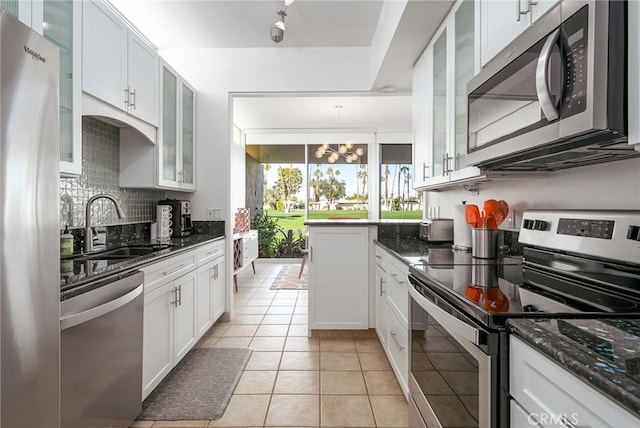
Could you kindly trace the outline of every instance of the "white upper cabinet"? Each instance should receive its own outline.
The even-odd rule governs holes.
[[[479,69],[477,26],[477,7],[473,0],[459,0],[436,32],[415,66],[413,76],[414,91],[413,96],[414,114],[413,118],[415,171],[414,188],[421,190],[443,186],[482,175],[478,168],[466,166],[467,140],[467,102],[466,85]]]
[[[81,98],[81,57],[79,53],[81,49],[81,3],[71,0],[0,0],[0,9],[12,15],[57,46],[60,53],[60,174],[64,176],[81,175],[81,114],[80,110]]]
[[[541,17],[560,0],[479,0],[481,29],[480,33],[481,47],[481,65],[484,66],[522,32]]]
[[[83,74],[82,87],[84,92],[113,107],[118,112],[109,115],[126,122],[129,115],[154,127],[158,127],[158,57],[155,50],[129,29],[126,23],[101,1],[83,1],[83,29],[82,70]],[[84,114],[104,114],[91,109],[99,107],[87,101]]]
[[[127,105],[129,114],[156,126],[158,125],[158,55],[154,50],[139,37],[129,30],[128,35],[128,67],[127,71],[128,81],[127,90],[129,97],[129,101]]]
[[[88,1],[83,4],[83,91],[95,97],[120,109],[124,110],[125,106],[127,83],[127,28],[125,23],[121,20],[106,6],[102,2]]]
[[[23,23],[35,31],[42,35],[43,33],[43,0],[0,0],[0,8],[21,21]]]
[[[121,136],[127,143],[120,145],[120,186],[130,188],[157,188],[190,192],[196,189],[195,177],[196,135],[196,93],[194,88],[163,60],[159,66],[161,78],[159,89],[161,93],[159,111],[161,116],[156,145],[152,145],[142,140],[139,133],[123,127],[120,132]]]
[[[43,35],[57,46],[60,52],[60,172],[62,176],[80,175],[82,171],[82,131],[80,106],[81,102],[81,57],[79,53],[81,49],[81,4],[72,0],[55,1],[51,0],[44,0],[43,5]]]
[[[161,67],[162,83],[162,93],[161,112],[162,118],[158,141],[159,185],[163,187],[189,191],[195,190],[195,91],[177,72],[164,62]]]
[[[628,65],[629,105],[628,110],[629,144],[640,144],[640,47],[640,2],[636,1],[632,1],[628,3],[629,18],[628,23],[629,33],[628,37],[629,49]],[[637,150],[640,146],[636,146]]]
[[[412,101],[413,151],[414,169],[413,184],[414,188],[424,187],[428,179],[431,175],[430,145],[429,130],[431,127],[431,120],[430,113],[431,109],[432,83],[431,77],[432,61],[432,53],[425,51],[418,60],[413,68]]]

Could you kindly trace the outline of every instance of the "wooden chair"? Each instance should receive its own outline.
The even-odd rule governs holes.
[[[302,240],[305,236],[299,228],[298,230],[298,242],[297,247],[301,254],[303,255],[302,260],[301,266],[299,274],[299,279],[300,279],[304,269],[304,267],[306,263],[309,251],[308,249],[304,248],[302,248]]]

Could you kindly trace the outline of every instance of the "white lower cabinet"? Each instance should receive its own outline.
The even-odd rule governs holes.
[[[309,225],[309,329],[367,329],[369,325],[369,233],[368,226],[317,226]]]
[[[143,390],[142,399],[146,398],[170,371],[173,367],[173,349],[174,301],[175,297],[173,280],[144,295],[143,371]]]
[[[142,398],[146,398],[171,370],[193,347],[197,341],[225,311],[224,239],[188,252],[184,253],[141,268],[145,275],[143,361],[143,373]]]
[[[224,257],[220,257],[199,267],[197,271],[197,295],[196,318],[196,324],[197,338],[201,337],[225,311],[224,269]]]
[[[219,319],[225,311],[226,307],[225,301],[226,297],[225,286],[225,257],[221,257],[214,261],[213,269],[212,288],[213,289],[212,296],[213,301],[212,305],[213,321],[214,322]]]
[[[386,348],[388,336],[388,317],[387,315],[388,309],[385,296],[387,287],[387,277],[385,272],[380,265],[376,264],[375,269],[375,278],[374,291],[376,294],[375,305],[376,309],[375,314],[376,318],[375,323],[375,328],[379,339],[383,347]]]
[[[166,283],[145,294],[143,354],[143,398],[147,396],[185,355],[192,348],[196,341],[196,332],[194,315],[196,290],[196,273],[191,272],[175,280]]]
[[[377,245],[375,250],[376,256],[376,264],[375,269],[376,275],[374,287],[376,294],[376,331],[381,343],[404,394],[408,395],[408,383],[409,365],[408,342],[409,338],[408,327],[408,302],[409,298],[407,286],[408,267],[396,259],[390,254]]]
[[[409,365],[408,342],[408,328],[406,324],[402,324],[392,311],[388,311],[388,316],[389,328],[388,333],[387,346],[385,350],[389,358],[390,363],[394,371],[402,389],[406,396],[408,392],[408,369]]]
[[[510,346],[509,359],[509,384],[510,394],[516,402],[511,405],[511,427],[534,426],[535,422],[542,426],[609,427],[640,427],[640,420],[631,413],[591,386],[571,373],[551,359],[512,334],[509,341]],[[527,425],[521,424],[526,420]]]
[[[174,359],[174,365],[178,363],[194,345],[196,341],[195,313],[196,305],[196,275],[194,271],[176,280],[174,284],[177,296],[177,301],[174,307],[174,341],[173,345]]]

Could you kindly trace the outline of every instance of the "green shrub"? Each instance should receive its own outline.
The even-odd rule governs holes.
[[[264,210],[258,209],[250,227],[258,232],[258,243],[259,257],[264,258],[272,258],[275,256],[277,248],[277,242],[276,237],[277,233],[280,229],[278,226],[277,220],[272,219]]]

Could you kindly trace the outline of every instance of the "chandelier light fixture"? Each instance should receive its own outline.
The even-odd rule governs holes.
[[[275,22],[273,27],[271,28],[270,35],[273,42],[278,43],[282,41],[284,37],[285,25],[285,17],[288,16],[286,12],[287,8],[296,0],[285,0],[283,6],[280,11],[275,13],[279,16],[279,20]]]
[[[361,146],[354,149],[354,145],[351,141],[344,144],[339,144],[337,150],[331,147],[330,144],[325,142],[316,149],[315,153],[315,157],[319,159],[328,154],[327,161],[332,164],[339,160],[341,156],[347,163],[351,163],[357,160],[364,155],[364,150]]]

